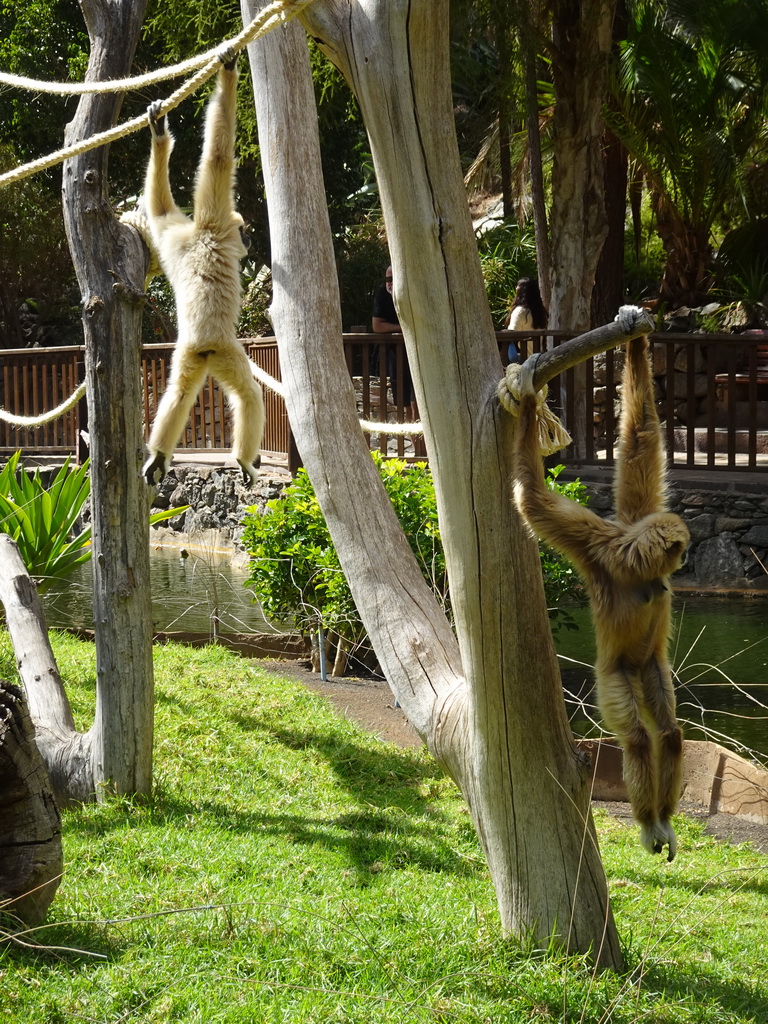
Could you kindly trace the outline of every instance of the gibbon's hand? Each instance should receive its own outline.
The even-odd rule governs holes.
[[[156,486],[163,478],[166,474],[168,470],[170,462],[170,458],[158,450],[148,458],[142,469],[142,473],[150,486]]]
[[[150,127],[153,134],[158,138],[164,136],[165,132],[165,116],[158,116],[163,101],[157,100],[151,103],[147,109],[147,114]]]
[[[218,55],[219,59],[227,71],[231,71],[235,69],[239,54],[239,53],[228,46],[223,48]]]

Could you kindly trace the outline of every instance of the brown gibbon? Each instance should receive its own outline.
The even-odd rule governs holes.
[[[671,620],[670,575],[683,564],[690,534],[680,517],[666,511],[665,457],[660,425],[654,402],[647,338],[638,338],[628,343],[624,370],[617,464],[614,485],[615,514],[609,520],[547,488],[537,437],[536,397],[528,373],[522,391],[515,437],[517,507],[533,531],[542,539],[570,559],[586,583],[596,636],[597,658],[595,668],[598,705],[607,728],[615,734],[623,749],[623,773],[634,815],[641,827],[641,843],[649,852],[661,853],[666,845],[670,862],[675,857],[677,842],[670,818],[677,810],[682,780],[682,734],[676,720],[674,691],[667,652]]]
[[[149,484],[156,484],[164,475],[201,387],[209,373],[218,380],[233,409],[233,456],[241,467],[245,484],[256,482],[265,417],[263,396],[248,358],[236,335],[241,303],[240,259],[246,255],[249,243],[240,214],[234,210],[234,191],[237,73],[235,56],[224,52],[214,93],[207,107],[202,155],[194,188],[192,219],[185,215],[174,202],[169,180],[169,162],[174,137],[166,130],[165,118],[157,116],[159,103],[151,104],[147,112],[152,135],[151,153],[145,180],[145,209],[159,261],[173,289],[177,311],[178,331],[167,389],[161,398],[148,442],[149,456],[142,470]]]

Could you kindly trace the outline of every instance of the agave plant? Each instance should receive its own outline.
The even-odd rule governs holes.
[[[19,465],[20,451],[12,454],[0,473],[0,531],[10,535],[17,544],[22,560],[42,593],[57,579],[63,577],[91,557],[91,527],[87,526],[75,533],[75,524],[90,493],[90,483],[87,460],[81,467],[70,468],[69,457],[46,489],[38,468],[32,475]],[[154,513],[150,518],[150,523],[160,522],[186,510],[187,505]]]

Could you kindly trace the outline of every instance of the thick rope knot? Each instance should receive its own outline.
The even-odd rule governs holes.
[[[160,275],[162,271],[157,251],[152,238],[148,219],[142,207],[138,206],[133,210],[124,212],[120,217],[120,221],[132,227],[139,233],[149,252],[149,263],[145,280],[145,287],[153,277]]]
[[[540,390],[536,391],[533,385],[533,365],[511,363],[506,368],[505,375],[498,385],[497,394],[501,404],[514,418],[519,415],[520,401],[523,394],[534,394],[536,401],[536,414],[538,429],[538,442],[540,451],[543,456],[552,454],[568,446],[572,441],[571,436],[546,403],[548,388],[545,384]]]

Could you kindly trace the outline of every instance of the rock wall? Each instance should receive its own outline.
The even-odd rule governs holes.
[[[687,566],[675,578],[682,582],[707,588],[768,588],[768,575],[761,565],[768,567],[768,494],[765,486],[755,485],[753,490],[736,490],[733,484],[706,481],[711,485],[677,483],[670,488],[670,508],[684,519],[692,535]],[[264,472],[256,489],[242,486],[239,470],[190,464],[174,465],[158,487],[154,507],[159,510],[187,503],[191,506],[187,512],[166,524],[155,535],[164,543],[194,544],[195,538],[216,536],[222,547],[231,547],[234,553],[241,553],[242,517],[245,508],[252,505],[263,508],[269,500],[278,496],[290,479],[287,474],[275,475]],[[610,515],[613,505],[611,484],[584,481],[590,497],[590,507],[600,514]]]
[[[238,549],[243,530],[243,515],[246,508],[254,505],[263,510],[268,501],[278,496],[290,479],[287,473],[279,474],[261,473],[258,487],[252,488],[243,485],[240,471],[235,469],[182,463],[173,466],[158,486],[152,510],[162,510],[187,504],[191,507],[184,513],[158,527],[155,534],[166,543],[176,535],[179,542],[183,540],[193,544],[196,537],[218,536],[219,546]]]
[[[724,481],[722,487],[713,482],[711,487],[689,486],[679,481],[669,489],[669,509],[683,518],[691,534],[687,565],[674,577],[680,582],[699,585],[703,588],[768,588],[768,491],[765,486],[758,486],[753,490],[736,490],[734,485]],[[613,505],[610,485],[584,482],[590,497],[590,507],[602,515],[610,515]]]

